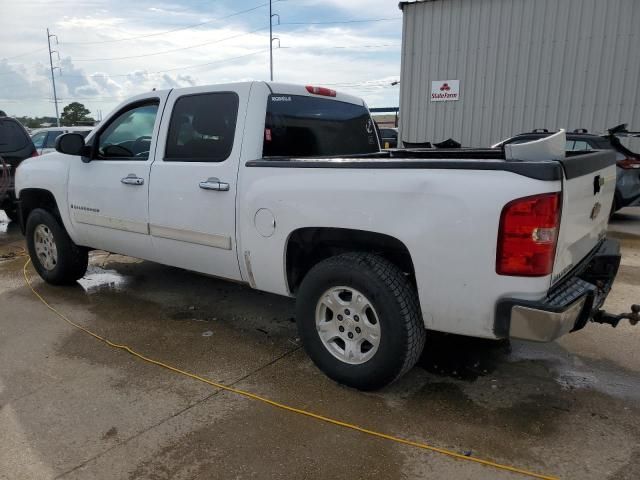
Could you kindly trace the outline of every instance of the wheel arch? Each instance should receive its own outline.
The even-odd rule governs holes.
[[[290,294],[295,295],[304,277],[313,266],[329,257],[348,252],[368,252],[377,254],[398,266],[408,277],[411,283],[416,286],[415,270],[412,258],[408,248],[402,241],[393,236],[373,231],[354,229],[327,227],[302,227],[291,232],[286,240],[284,262],[287,288]]]
[[[22,233],[25,234],[27,218],[33,209],[40,208],[47,210],[59,220],[63,224],[58,205],[58,203],[53,193],[47,189],[37,188],[25,188],[20,191],[20,196],[18,200],[19,215],[21,219],[20,224]]]

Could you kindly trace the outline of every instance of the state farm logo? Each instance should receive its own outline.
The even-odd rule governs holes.
[[[431,88],[431,102],[450,101],[455,101],[460,99],[460,80],[440,80],[438,81],[432,81]]]

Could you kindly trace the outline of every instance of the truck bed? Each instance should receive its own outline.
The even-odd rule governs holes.
[[[325,157],[267,157],[246,162],[246,167],[297,168],[401,169],[449,169],[472,170],[492,170],[507,171],[535,179],[548,181],[575,178],[602,169],[615,163],[615,156],[608,151],[568,152],[566,158],[561,160],[531,161],[506,160],[502,149],[469,149],[400,149],[364,155]]]

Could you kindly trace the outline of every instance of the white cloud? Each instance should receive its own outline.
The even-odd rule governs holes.
[[[156,88],[175,88],[187,86],[268,78],[268,36],[266,31],[248,33],[265,25],[260,19],[261,12],[160,35],[155,33],[214,18],[248,7],[242,2],[218,2],[224,9],[189,8],[186,4],[143,0],[134,4],[128,0],[59,0],[54,3],[43,3],[37,10],[17,1],[3,6],[3,17],[10,19],[0,31],[0,107],[12,114],[45,115],[53,112],[45,29],[49,24],[59,40],[61,75],[55,74],[62,106],[77,97],[91,110],[102,109],[104,113],[129,96]],[[400,22],[381,22],[369,25],[285,26],[275,30],[283,48],[273,50],[276,81],[340,84],[335,87],[362,96],[373,106],[398,105],[398,89],[389,85],[399,75]],[[308,20],[400,17],[396,2],[378,0],[366,1],[311,0],[303,5],[308,6]],[[38,52],[5,61],[1,59],[37,49]],[[325,5],[323,18],[316,15],[314,4]],[[300,6],[296,6],[297,20],[307,21]],[[278,5],[283,22],[288,21],[287,10]],[[151,35],[133,40],[110,42],[141,35]],[[165,50],[177,50],[169,53],[157,54]],[[326,3],[333,5],[327,14]],[[183,48],[204,43],[198,48]],[[93,44],[72,42],[108,42]],[[114,60],[132,56],[136,58]]]

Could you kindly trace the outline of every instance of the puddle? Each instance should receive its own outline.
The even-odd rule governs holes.
[[[100,267],[90,265],[84,277],[78,280],[78,284],[84,289],[86,293],[93,294],[105,290],[121,290],[126,287],[130,281],[130,277],[124,276],[114,270],[107,270]]]
[[[581,358],[564,350],[557,344],[529,344],[525,342],[517,342],[514,347],[509,361],[533,361],[546,364],[553,376],[554,381],[562,388],[566,390],[594,390],[607,395],[622,398],[640,399],[640,390],[635,372],[629,372],[605,360],[596,360]]]

